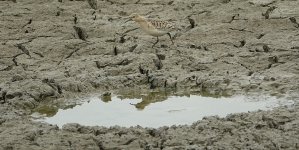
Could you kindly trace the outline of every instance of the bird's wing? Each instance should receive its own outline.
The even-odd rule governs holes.
[[[150,19],[149,24],[151,24],[151,26],[152,26],[156,29],[161,30],[170,31],[174,29],[174,26],[170,23],[166,21],[159,21],[155,20],[151,20]]]

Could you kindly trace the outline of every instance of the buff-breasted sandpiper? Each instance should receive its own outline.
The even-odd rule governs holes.
[[[174,43],[171,36],[170,32],[175,30],[176,29],[174,26],[174,25],[167,21],[151,20],[147,19],[144,17],[135,13],[134,13],[129,16],[129,20],[126,21],[128,21],[132,20],[139,24],[140,28],[146,33],[157,38],[156,42],[151,46],[154,47],[159,41],[159,36],[162,36],[166,34],[168,35],[173,45]]]

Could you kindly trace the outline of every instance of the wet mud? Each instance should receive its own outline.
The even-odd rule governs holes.
[[[299,124],[298,119],[299,65],[299,0],[189,0],[167,0],[163,1],[153,0],[100,0],[96,1],[72,0],[0,0],[0,140],[0,149],[192,149],[299,149],[298,134]],[[229,95],[262,92],[280,97],[285,96],[297,102],[293,107],[281,107],[271,111],[262,111],[230,115],[226,118],[208,117],[189,126],[176,126],[157,128],[130,127],[88,127],[77,124],[67,124],[60,130],[57,126],[32,121],[30,115],[33,110],[46,103],[61,105],[63,103],[69,106],[79,101],[81,97],[94,93],[101,93],[109,97],[109,92],[116,93],[124,89],[140,92],[151,90],[166,90],[178,93],[185,91],[213,95]],[[174,22],[179,30],[172,32],[174,44],[164,35],[152,49],[155,38],[145,34],[132,22],[126,22],[126,17],[132,13],[138,13],[149,18],[157,18]]]

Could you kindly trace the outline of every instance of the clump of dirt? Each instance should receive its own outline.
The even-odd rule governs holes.
[[[0,135],[1,139],[0,146],[4,149],[39,149],[43,147],[48,149],[83,148],[99,149],[114,148],[134,149],[139,148],[149,149],[186,148],[194,149],[204,147],[209,149],[224,148],[230,149],[248,147],[256,149],[298,149],[298,118],[298,105],[291,108],[280,108],[272,111],[233,115],[226,118],[208,118],[191,126],[176,126],[157,129],[110,127],[85,127],[75,124],[67,125],[61,130],[54,126],[30,121],[27,114],[42,103],[52,101],[60,101],[98,91],[102,92],[126,88],[145,89],[164,89],[176,91],[186,90],[216,94],[238,94],[261,91],[277,96],[298,94],[299,68],[299,32],[298,27],[299,1],[275,0],[260,1],[256,0],[212,0],[198,1],[168,0],[164,1],[152,0],[110,0],[104,1],[84,0],[47,0],[43,1],[25,0],[0,0],[0,7],[0,109]],[[152,18],[159,18],[174,22],[179,30],[171,33],[174,38],[173,45],[167,36],[160,38],[160,42],[152,49],[154,38],[141,32],[133,22],[125,22],[125,18],[133,12]]]

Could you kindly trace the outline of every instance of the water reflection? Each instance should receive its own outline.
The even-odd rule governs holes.
[[[106,95],[108,96],[101,96],[101,100],[106,103],[110,102],[111,101],[112,101],[111,95]]]
[[[141,102],[137,103],[131,103],[131,105],[133,105],[139,110],[143,110],[144,108],[152,103],[161,102],[167,100],[167,99],[169,96],[170,92],[162,91],[158,92],[151,92],[147,94],[139,94],[135,92],[131,92],[123,93],[119,96],[116,96],[122,100],[131,99],[141,99]]]
[[[41,105],[33,110],[33,112],[37,112],[46,116],[47,117],[51,117],[55,116],[59,109],[65,110],[74,108],[75,107],[81,104],[72,104],[65,106],[62,108],[61,109],[58,105],[57,107],[57,104],[53,105],[49,104],[41,104]]]
[[[167,90],[161,91],[150,91],[142,92],[135,90],[121,90],[114,94],[118,95],[116,97],[122,100],[126,100],[137,99],[141,100],[140,102],[134,101],[129,104],[135,106],[136,109],[141,110],[145,109],[148,106],[153,103],[161,102],[166,100],[170,97],[172,96],[181,97],[189,97],[192,95],[199,95],[205,97],[218,98],[225,97],[229,97],[229,95],[225,94],[225,93],[221,95],[213,94],[206,92],[185,92],[177,93],[173,91],[165,91]],[[33,110],[33,112],[37,112],[46,116],[47,117],[51,117],[55,115],[58,111],[60,109],[65,110],[73,108],[76,106],[81,105],[80,102],[79,104],[75,104],[63,105],[63,107],[56,104],[55,105],[49,104],[41,104],[40,106]],[[99,97],[103,102],[108,103],[112,101],[112,96],[108,94],[107,95],[103,95]]]
[[[157,127],[166,125],[183,124],[190,124],[195,121],[199,120],[203,117],[207,116],[216,115],[223,117],[231,113],[252,111],[260,109],[264,110],[273,108],[279,105],[279,100],[274,97],[264,96],[260,96],[254,98],[243,96],[228,97],[226,96],[213,96],[207,97],[194,95],[190,93],[181,93],[181,94],[165,91],[143,93],[132,91],[123,91],[116,94],[117,96],[106,95],[98,97],[92,97],[88,99],[88,101],[79,105],[70,105],[61,109],[54,105],[44,105],[35,110],[36,112],[47,115],[40,120],[43,121],[60,126],[67,123],[79,123],[85,125],[96,125],[111,126],[115,125],[126,126],[126,127],[138,125],[149,127]]]
[[[59,108],[54,106],[48,105],[44,105],[40,106],[33,111],[40,113],[41,114],[47,115],[45,116],[47,117],[51,117],[55,115],[58,111]]]
[[[185,97],[190,97],[192,93],[192,95],[199,95],[205,97],[219,98],[224,97],[228,97],[230,96],[225,93],[221,95],[213,94],[212,94],[208,92],[188,92],[176,93],[172,91],[155,91],[149,92],[142,94],[140,92],[136,91],[129,90],[127,91],[124,90],[119,92],[117,97],[121,99],[121,100],[132,99],[141,99],[141,102],[133,104],[132,102],[131,105],[133,105],[139,110],[141,110],[146,109],[144,108],[152,103],[161,102],[167,100],[170,96]],[[104,100],[102,96],[102,101],[106,102],[107,96]],[[111,102],[111,95],[109,99]]]

